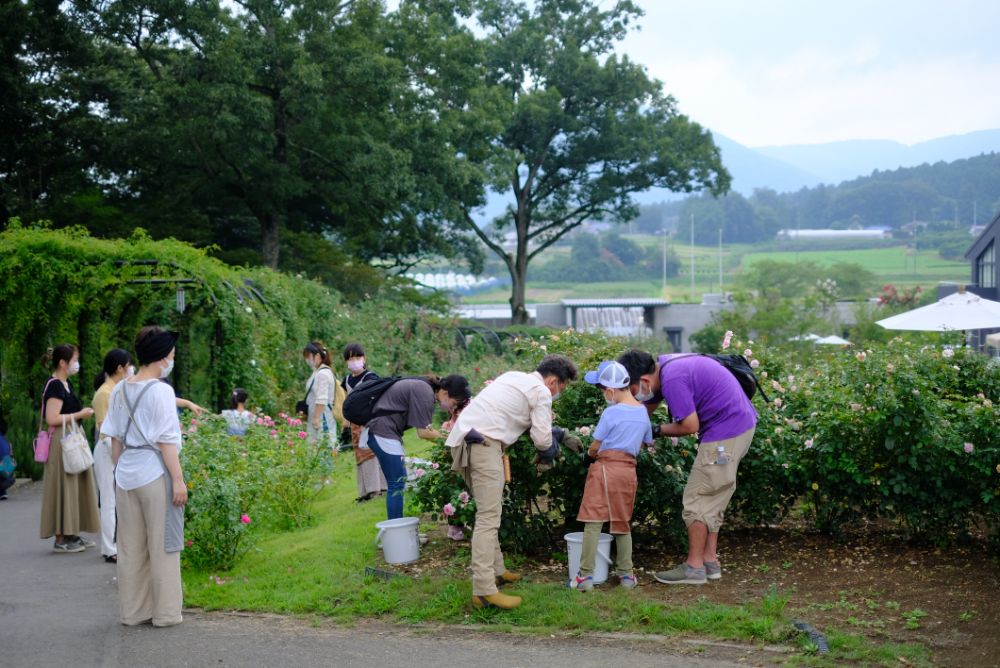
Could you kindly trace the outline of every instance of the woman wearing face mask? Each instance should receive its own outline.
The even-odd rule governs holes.
[[[435,399],[448,411],[459,398],[450,396],[448,388],[466,379],[460,376],[449,376],[443,381],[433,376],[428,377],[404,378],[395,382],[382,394],[373,406],[373,416],[362,433],[362,441],[367,443],[376,456],[388,482],[388,493],[386,497],[387,519],[395,519],[403,516],[403,495],[406,479],[406,472],[404,463],[403,434],[408,428],[415,428],[418,436],[426,440],[440,439],[444,436],[432,427]]]
[[[116,385],[123,380],[130,378],[135,373],[130,352],[117,347],[105,355],[102,371],[94,379],[95,392],[93,402],[96,423],[95,430],[97,437],[94,453],[94,472],[97,482],[99,498],[101,531],[101,553],[107,563],[117,563],[117,550],[115,542],[116,518],[114,466],[112,459],[111,439],[101,432],[101,427],[107,415],[111,393]]]
[[[306,383],[306,402],[308,409],[306,416],[307,431],[310,441],[319,444],[331,453],[334,446],[334,435],[338,434],[334,413],[334,408],[337,401],[337,382],[330,365],[330,356],[328,351],[319,341],[309,343],[303,350],[303,356],[307,364],[313,371]]]
[[[387,482],[373,451],[360,441],[362,426],[344,422],[345,433],[342,437],[343,442],[349,436],[356,460],[356,472],[358,491],[356,502],[362,503],[378,496],[387,490]],[[350,343],[343,349],[343,357],[349,373],[341,382],[341,386],[347,396],[362,382],[379,378],[377,374],[367,368],[365,352],[360,343]]]
[[[177,334],[154,326],[141,329],[135,340],[135,350],[140,367],[136,374],[113,388],[102,432],[112,439],[112,453],[115,464],[116,502],[118,521],[118,585],[122,624],[134,625],[150,622],[155,626],[171,626],[181,622],[182,595],[180,569],[180,552],[183,548],[183,523],[187,492],[179,457],[182,440],[173,387],[161,381],[173,370]]]
[[[62,344],[48,351],[45,360],[49,362],[53,371],[43,391],[44,417],[51,436],[51,444],[43,475],[43,495],[39,536],[44,539],[54,536],[53,550],[60,553],[81,552],[86,548],[96,546],[95,542],[79,536],[80,532],[96,533],[100,527],[96,490],[92,468],[78,474],[67,474],[63,468],[61,440],[64,434],[64,422],[67,426],[70,419],[80,422],[92,416],[95,410],[83,406],[81,400],[74,393],[69,378],[80,372],[79,350],[72,344]]]

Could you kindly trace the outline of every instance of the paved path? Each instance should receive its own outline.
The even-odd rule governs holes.
[[[410,628],[368,623],[352,629],[323,624],[317,628],[302,620],[282,617],[185,612],[185,623],[172,628],[124,627],[118,623],[115,566],[104,562],[96,548],[70,555],[51,552],[51,541],[37,538],[42,485],[30,484],[14,490],[0,507],[0,667],[93,668],[248,666],[255,668],[311,668],[316,666],[398,668],[447,668],[453,666],[495,667],[600,668],[617,665],[639,668],[719,667],[734,668],[737,664],[665,652],[653,642],[557,639],[480,633],[467,630],[416,631]]]

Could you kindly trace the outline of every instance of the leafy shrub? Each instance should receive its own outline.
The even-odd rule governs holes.
[[[262,525],[282,530],[304,527],[313,521],[313,501],[325,482],[323,475],[329,455],[307,441],[300,420],[280,415],[276,421],[262,414],[243,437],[228,436],[224,419],[213,416],[199,420],[191,420],[185,429],[185,443],[181,453],[182,463],[189,489],[189,501],[185,510],[186,549],[183,554],[185,562],[197,568],[227,571],[250,546],[255,528]]]
[[[815,351],[806,363],[800,349],[795,355],[735,341],[729,351],[748,352],[773,403],[754,400],[759,419],[752,447],[740,466],[737,488],[728,512],[729,522],[760,526],[780,521],[800,502],[818,529],[831,532],[864,521],[887,521],[913,536],[945,544],[970,531],[984,529],[995,537],[1000,529],[1000,440],[995,427],[1000,417],[1000,369],[975,351],[915,345],[896,339],[881,348],[864,351]],[[524,436],[509,449],[513,481],[507,488],[500,538],[507,547],[528,552],[551,549],[574,524],[586,476],[579,455],[566,451],[552,469],[539,473],[534,466],[535,449]],[[693,438],[658,439],[651,450],[641,452],[636,463],[639,483],[632,528],[637,540],[683,542],[685,531],[680,517],[682,492],[697,448]],[[531,369],[545,353],[567,353],[584,371],[626,349],[624,341],[572,331],[517,342],[518,368]],[[580,381],[567,388],[554,405],[555,423],[584,435],[596,423],[604,404],[600,393]],[[454,477],[438,488],[417,481],[415,495],[422,510],[437,511],[460,490],[461,481]]]

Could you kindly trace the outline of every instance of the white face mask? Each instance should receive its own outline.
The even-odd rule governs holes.
[[[650,387],[646,393],[642,392],[642,382],[640,381],[639,387],[639,391],[634,396],[637,401],[644,403],[650,401],[656,396]]]
[[[352,358],[347,361],[347,367],[350,371],[354,373],[358,373],[364,370],[365,366],[365,358]]]
[[[125,368],[124,377],[126,379],[128,379],[135,375],[135,370],[134,366],[130,365]]]
[[[170,374],[174,366],[174,360],[172,359],[168,361],[167,366],[161,369],[160,378],[167,378]]]
[[[315,369],[317,365],[313,357],[311,356],[306,358],[306,362],[309,367]]]
[[[77,360],[73,362],[71,362],[68,368],[68,375],[72,376],[78,374],[80,370],[80,364]]]
[[[604,396],[607,406],[614,406],[617,402],[614,397],[614,393],[610,393],[605,392]]]

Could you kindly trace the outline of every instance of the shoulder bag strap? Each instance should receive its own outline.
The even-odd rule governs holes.
[[[51,382],[58,379],[51,377],[48,382],[47,382],[42,394],[40,412],[40,417],[38,431],[41,431],[43,424],[45,416],[45,405],[46,403],[45,394]]]
[[[315,382],[315,378],[313,378],[308,386],[306,394],[303,400],[303,403],[307,403],[309,394],[310,394]]]
[[[144,446],[151,446],[148,439],[143,433],[134,417],[134,410],[150,387],[157,381],[147,382],[134,402],[129,402],[127,394],[127,385],[122,387],[122,397],[129,414],[129,421],[123,434],[123,446],[130,447],[127,442],[127,436],[132,426],[135,426],[144,442]]]

